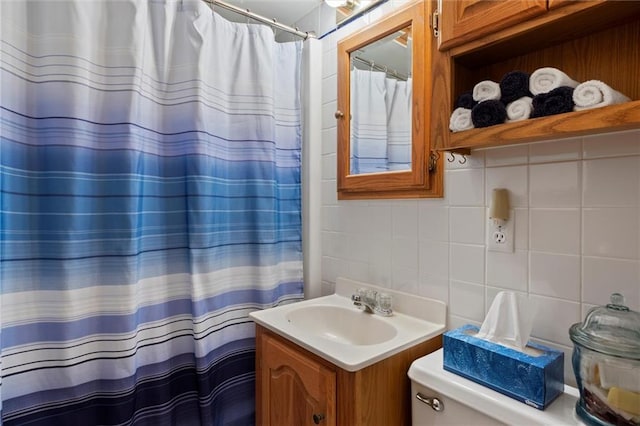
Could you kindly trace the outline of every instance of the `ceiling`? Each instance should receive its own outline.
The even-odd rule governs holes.
[[[274,18],[279,22],[288,25],[292,25],[321,4],[324,0],[224,0],[227,2],[244,9],[248,9],[251,11],[270,19]]]

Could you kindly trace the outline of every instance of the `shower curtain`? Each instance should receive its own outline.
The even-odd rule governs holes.
[[[229,22],[212,12],[201,0],[39,1],[1,1],[0,192],[0,403],[2,425],[246,425],[254,422],[254,326],[248,312],[302,299],[300,147],[301,141],[299,86],[301,42],[276,44],[270,27]]]
[[[351,174],[372,173],[390,170],[409,170],[411,166],[411,112],[412,92],[411,79],[401,81],[391,78],[387,78],[384,72],[354,69],[351,72],[351,147]]]

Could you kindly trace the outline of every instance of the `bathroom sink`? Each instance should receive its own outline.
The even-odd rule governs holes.
[[[357,371],[411,347],[440,335],[445,330],[446,306],[443,302],[382,288],[368,284],[342,278],[338,278],[334,294],[253,312],[249,316],[258,324],[291,341],[347,371]],[[361,286],[390,294],[393,298],[393,314],[387,317],[362,311],[352,304],[351,297]]]
[[[287,320],[295,327],[304,332],[339,343],[355,345],[370,345],[379,344],[393,339],[397,334],[397,330],[392,324],[382,321],[378,316],[364,313],[359,310],[340,306],[321,304],[314,304],[292,310],[286,315]]]

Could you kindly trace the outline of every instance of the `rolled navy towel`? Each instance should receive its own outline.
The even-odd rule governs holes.
[[[562,71],[558,69],[550,67],[544,67],[536,70],[530,76],[529,84],[530,92],[534,95],[551,92],[550,91],[559,87],[566,86],[574,88],[580,83],[572,79]]]
[[[473,99],[473,95],[472,91],[467,91],[458,96],[458,97],[455,102],[454,108],[461,108],[472,109],[478,102]]]
[[[507,117],[506,109],[503,103],[498,100],[489,100],[478,103],[471,111],[471,117],[474,127],[479,128],[487,127],[499,124],[504,123]]]
[[[499,84],[501,93],[501,101],[506,105],[519,99],[526,96],[532,97],[529,88],[529,82],[530,76],[528,73],[521,71],[513,71],[504,75]]]
[[[478,102],[489,100],[499,100],[501,97],[500,88],[499,84],[493,81],[489,80],[485,80],[476,84],[473,89],[473,99]]]
[[[507,117],[507,122],[511,122],[523,120],[527,119],[530,117],[533,110],[532,101],[532,97],[524,96],[506,105]]]
[[[554,115],[573,111],[574,107],[573,94],[574,88],[566,86],[562,86],[552,90],[548,93],[544,93],[534,96],[532,100],[533,110],[531,117],[532,118]]]
[[[471,109],[461,107],[457,107],[453,112],[450,118],[449,128],[452,132],[456,132],[471,129],[474,127],[471,118]]]
[[[575,104],[574,110],[578,111],[622,103],[630,101],[630,98],[623,94],[615,90],[601,81],[597,80],[589,80],[578,85],[573,92],[573,100]]]

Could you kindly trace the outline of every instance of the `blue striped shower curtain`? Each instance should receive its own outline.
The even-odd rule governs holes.
[[[302,43],[275,43],[270,27],[227,22],[199,0],[43,1],[1,1],[0,184],[0,405],[3,425],[246,425],[254,422],[254,326],[247,313],[302,298],[299,69]]]

